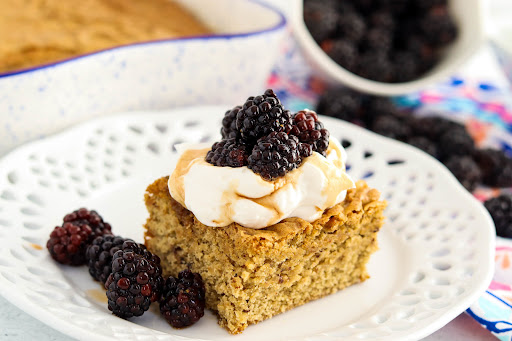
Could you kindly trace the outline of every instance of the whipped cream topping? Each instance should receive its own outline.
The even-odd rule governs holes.
[[[182,144],[175,147],[181,155],[175,169],[169,178],[168,187],[173,198],[193,213],[200,222],[208,226],[223,227],[235,222],[249,228],[260,229],[290,217],[298,217],[310,222],[319,218],[326,209],[343,201],[348,189],[355,187],[354,181],[346,174],[345,167],[347,155],[343,147],[335,140],[331,138],[326,158],[317,152],[304,160],[300,166],[284,176],[273,181],[266,181],[247,167],[232,168],[215,166],[206,162],[205,157],[210,148],[210,144]]]

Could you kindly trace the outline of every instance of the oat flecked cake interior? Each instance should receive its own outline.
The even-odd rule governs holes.
[[[149,186],[145,195],[145,202],[150,215],[145,226],[146,230],[145,242],[150,251],[161,257],[164,275],[176,275],[186,267],[202,275],[206,288],[206,306],[218,314],[219,324],[233,334],[240,333],[249,325],[259,322],[297,306],[333,293],[350,285],[364,281],[369,277],[365,268],[370,256],[377,249],[377,234],[383,223],[383,213],[386,203],[379,200],[379,191],[369,188],[364,181],[358,181],[354,189],[349,190],[345,201],[325,211],[321,218],[311,223],[299,218],[288,218],[264,229],[257,230],[234,224],[223,227],[209,227],[199,222],[192,213],[178,203],[170,196],[167,183],[168,178],[161,178]]]

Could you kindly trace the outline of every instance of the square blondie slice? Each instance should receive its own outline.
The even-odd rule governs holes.
[[[149,214],[145,227],[145,243],[149,250],[160,257],[164,274],[176,276],[182,270],[188,268],[201,274],[206,288],[206,306],[218,314],[219,324],[233,334],[241,333],[246,327],[308,302],[336,292],[350,285],[364,281],[369,277],[365,268],[370,256],[377,249],[377,234],[384,221],[383,213],[386,203],[379,200],[379,191],[369,188],[364,181],[358,181],[355,188],[348,191],[345,201],[325,211],[322,217],[312,223],[299,218],[288,218],[274,225],[258,230],[244,227],[234,223],[225,227],[209,227],[199,222],[193,214],[172,198],[168,191],[167,178],[160,178],[149,186],[145,195],[145,201]]]

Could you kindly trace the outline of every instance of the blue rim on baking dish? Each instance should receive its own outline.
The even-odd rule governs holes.
[[[278,23],[268,28],[263,29],[250,32],[241,33],[223,34],[201,35],[177,38],[168,38],[144,41],[116,46],[88,53],[83,54],[49,63],[39,65],[22,69],[0,73],[0,79],[46,69],[84,58],[101,54],[108,51],[119,50],[133,46],[148,45],[186,41],[219,40],[248,37],[273,32],[282,29],[287,23],[286,18],[282,12],[275,8],[275,7],[257,0],[245,0],[248,2],[254,3],[275,13],[279,19]]]

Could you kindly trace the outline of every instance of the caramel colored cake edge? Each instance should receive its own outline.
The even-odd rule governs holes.
[[[145,202],[150,215],[145,226],[145,243],[149,250],[161,256],[164,275],[175,275],[186,267],[201,274],[206,286],[206,306],[219,314],[219,324],[234,334],[242,332],[246,327],[308,302],[333,293],[353,284],[362,282],[368,278],[366,265],[371,254],[378,249],[376,236],[384,220],[383,213],[386,203],[379,200],[379,191],[369,188],[364,181],[358,181],[355,189],[349,190],[345,201],[325,211],[322,217],[311,224],[299,218],[289,218],[259,231],[234,224],[222,228],[205,226],[198,221],[193,214],[174,200],[169,193],[167,185],[168,177],[157,180],[146,189]]]

